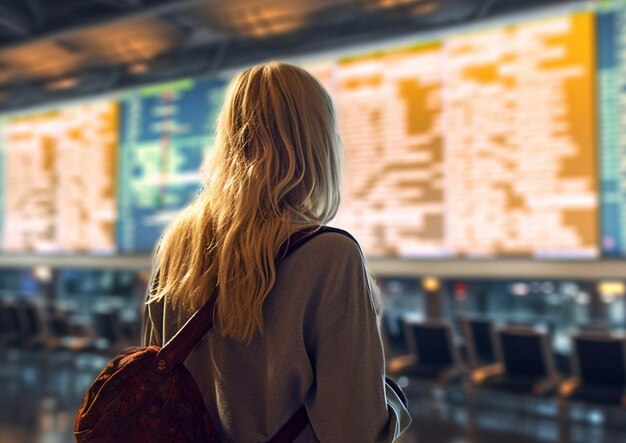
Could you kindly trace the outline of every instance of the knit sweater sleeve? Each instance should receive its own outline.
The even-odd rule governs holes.
[[[309,354],[315,375],[315,382],[305,401],[305,405],[317,438],[323,442],[391,442],[409,426],[411,419],[405,405],[396,393],[385,381],[385,360],[374,303],[368,287],[366,270],[362,254],[357,244],[346,237],[333,235],[335,244],[331,258],[323,271],[323,283],[315,302],[311,307],[313,313],[311,322],[307,325]]]

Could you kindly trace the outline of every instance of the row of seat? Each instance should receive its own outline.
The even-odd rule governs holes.
[[[472,385],[542,396],[557,394],[564,398],[572,398],[595,402],[626,405],[626,337],[602,332],[584,332],[571,336],[573,377],[564,378],[557,372],[548,333],[530,327],[514,326],[496,327],[489,319],[462,317],[460,322],[465,344],[466,358],[462,358],[459,348],[455,344],[452,324],[442,320],[409,320],[404,323],[404,333],[408,346],[409,354],[388,360],[388,373],[398,376],[405,375],[445,382],[468,380]],[[0,298],[0,346],[49,350],[92,351],[114,354],[125,347],[137,342],[136,334],[124,328],[116,309],[100,310],[92,313],[92,328],[78,327],[71,322],[67,315],[53,304],[46,304],[40,299],[16,298]]]
[[[445,382],[467,380],[475,387],[496,389],[539,396],[559,395],[562,399],[573,399],[597,403],[626,406],[626,336],[603,332],[581,332],[571,336],[572,346],[571,361],[573,377],[565,378],[557,371],[548,333],[531,327],[517,326],[495,327],[490,320],[483,319],[460,318],[464,338],[467,358],[462,360],[458,347],[454,343],[452,326],[449,322],[436,320],[408,321],[404,324],[404,332],[409,350],[409,354],[389,359],[387,372],[396,376],[409,376]]]
[[[54,304],[46,304],[42,299],[18,298],[0,298],[0,346],[7,347],[29,349],[84,351],[95,351],[112,354],[137,341],[137,337],[133,337],[134,333],[125,329],[120,320],[119,312],[114,309],[97,311],[92,313],[92,325],[78,325],[72,322],[70,316]]]

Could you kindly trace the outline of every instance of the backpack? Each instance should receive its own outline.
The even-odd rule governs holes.
[[[213,325],[213,314],[216,297],[214,296],[193,315],[176,334],[162,348],[155,346],[128,348],[111,360],[98,376],[87,392],[75,417],[74,434],[77,443],[106,443],[131,441],[135,443],[158,443],[220,442],[219,436],[206,408],[202,395],[190,373],[183,363],[196,344],[203,338]],[[278,263],[310,239],[323,232],[337,232],[351,237],[347,232],[333,228],[322,226],[314,229],[306,229],[295,233],[278,249]],[[308,424],[309,420],[303,405],[269,442],[273,443],[292,442]]]

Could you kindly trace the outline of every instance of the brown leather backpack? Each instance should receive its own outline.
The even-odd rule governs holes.
[[[220,442],[219,436],[206,408],[201,394],[192,376],[183,363],[193,348],[213,326],[213,314],[216,296],[212,298],[192,316],[178,332],[161,348],[154,346],[129,348],[118,355],[106,366],[89,389],[75,418],[74,433],[77,443],[109,443],[122,442],[147,443]],[[310,421],[303,405],[269,442],[276,443],[293,441]],[[279,248],[278,261],[283,259],[317,234],[324,232],[336,232],[351,236],[344,231],[323,226],[318,229],[301,231],[294,234]]]

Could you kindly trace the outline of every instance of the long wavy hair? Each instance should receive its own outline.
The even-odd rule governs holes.
[[[339,204],[341,142],[331,98],[319,81],[305,70],[289,64],[273,62],[248,68],[231,82],[218,120],[215,149],[203,167],[203,189],[195,199],[166,230],[156,250],[155,266],[159,271],[159,279],[148,301],[168,296],[166,300],[174,306],[191,312],[197,309],[216,293],[216,325],[221,334],[237,340],[248,341],[258,332],[263,332],[262,304],[274,285],[276,277],[276,256],[279,246],[295,231],[307,226],[327,223],[336,215]]]

